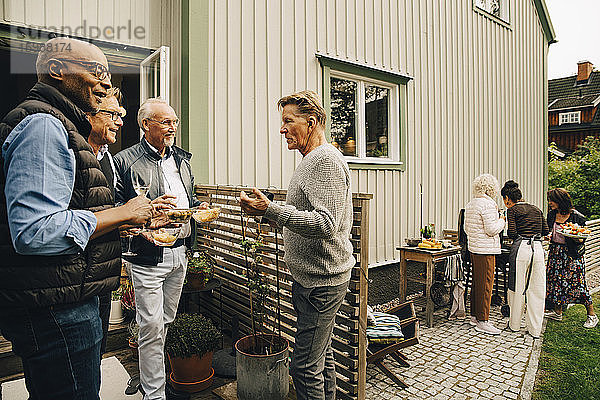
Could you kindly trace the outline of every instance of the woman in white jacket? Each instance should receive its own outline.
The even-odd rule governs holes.
[[[497,179],[491,174],[482,174],[473,181],[473,199],[465,206],[465,223],[464,227],[468,240],[468,249],[471,255],[473,273],[471,295],[471,323],[477,331],[495,335],[499,334],[500,330],[495,327],[488,321],[490,308],[495,266],[495,255],[501,253],[499,233],[505,228],[505,216],[499,216],[498,207],[495,200],[499,192],[499,185]]]

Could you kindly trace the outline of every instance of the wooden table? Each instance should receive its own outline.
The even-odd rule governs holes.
[[[442,261],[448,256],[454,255],[459,253],[461,249],[459,246],[455,246],[439,250],[430,250],[416,247],[406,246],[402,246],[397,248],[400,252],[400,265],[399,294],[400,302],[406,302],[406,294],[407,280],[425,284],[426,308],[426,322],[429,327],[433,327],[433,317],[434,305],[430,295],[430,290],[433,283],[434,275],[434,267],[436,263]],[[407,261],[412,261],[426,264],[426,279],[411,277],[407,277],[406,270]]]

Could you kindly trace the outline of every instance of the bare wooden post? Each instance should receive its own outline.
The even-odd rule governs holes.
[[[359,309],[359,332],[358,355],[358,399],[365,399],[366,393],[367,342],[366,332],[367,322],[368,283],[369,240],[369,199],[361,199],[360,246],[360,270]]]

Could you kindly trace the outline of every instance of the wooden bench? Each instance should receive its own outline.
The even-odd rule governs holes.
[[[409,386],[403,381],[383,363],[385,358],[388,354],[402,366],[409,367],[408,359],[400,350],[419,343],[419,323],[417,319],[412,301],[409,301],[392,308],[386,312],[395,315],[399,317],[404,340],[400,342],[391,344],[387,344],[369,343],[367,350],[367,364],[373,364],[378,368],[393,381],[402,388],[406,388]]]

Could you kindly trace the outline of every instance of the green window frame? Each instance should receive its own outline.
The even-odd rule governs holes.
[[[380,82],[391,88],[390,93],[392,95],[390,112],[398,112],[394,119],[398,122],[389,126],[397,132],[390,132],[390,136],[394,136],[394,149],[389,149],[391,154],[398,154],[394,159],[387,159],[379,160],[373,157],[360,158],[356,157],[346,157],[350,168],[355,169],[399,170],[404,171],[406,167],[407,107],[407,84],[413,78],[407,75],[332,57],[320,54],[315,54],[322,67],[323,79],[323,104],[328,116],[331,116],[331,90],[330,83],[332,77],[345,79],[346,78],[359,80],[363,79],[367,82]],[[331,118],[327,118],[326,134],[327,138],[331,143]]]

